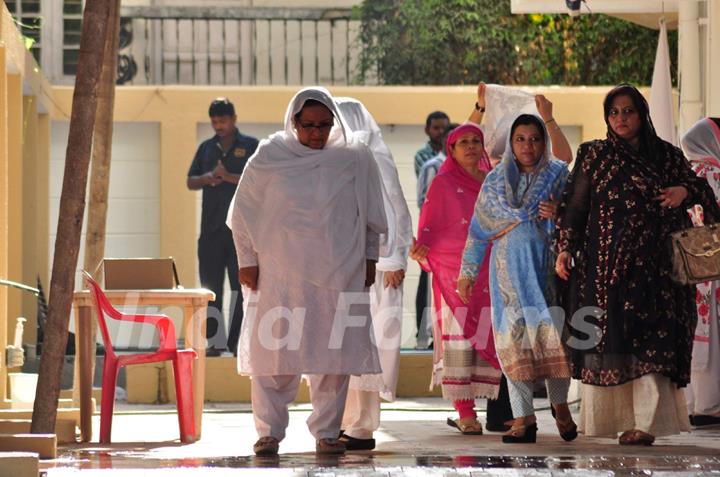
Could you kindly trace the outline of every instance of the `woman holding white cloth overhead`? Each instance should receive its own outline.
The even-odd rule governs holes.
[[[254,446],[255,453],[261,455],[276,454],[288,423],[288,405],[295,398],[301,375],[308,374],[313,408],[307,424],[315,438],[317,453],[343,453],[346,447],[338,439],[350,375],[381,373],[377,351],[371,340],[372,328],[367,290],[374,280],[380,234],[387,230],[380,177],[370,149],[351,135],[329,92],[323,88],[313,87],[300,90],[288,105],[284,129],[263,140],[248,164],[238,185],[231,217],[231,226],[238,255],[241,284],[250,289],[246,318],[243,323],[238,350],[238,371],[252,377],[252,402],[256,428],[260,438]]]
[[[391,153],[383,140],[380,129],[370,113],[360,101],[352,98],[334,98],[353,133],[370,147],[378,167],[384,187],[383,192],[384,205],[388,226],[388,232],[380,236],[380,255],[374,284],[370,289],[370,299],[374,333],[383,373],[351,377],[343,422],[344,435],[340,437],[349,450],[369,450],[375,447],[373,432],[380,426],[380,398],[390,401],[394,400],[399,368],[399,354],[401,338],[403,284],[408,254],[412,241],[412,221],[399,180],[397,169]]]

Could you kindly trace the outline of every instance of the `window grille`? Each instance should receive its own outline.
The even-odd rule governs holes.
[[[41,30],[42,19],[41,8],[41,0],[5,0],[5,4],[17,22],[22,35],[26,38],[26,42],[31,43],[30,51],[39,63],[40,59],[42,45]]]
[[[79,53],[83,6],[83,0],[63,0],[63,54],[62,58],[63,70],[64,75],[74,76],[77,71],[77,62]]]

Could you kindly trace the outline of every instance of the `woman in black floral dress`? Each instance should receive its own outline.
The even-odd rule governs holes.
[[[582,143],[558,211],[556,272],[567,283],[564,303],[566,318],[570,321],[573,376],[583,381],[579,429],[589,436],[619,437],[620,444],[652,444],[656,436],[672,435],[689,428],[686,406],[681,390],[689,381],[693,335],[697,318],[695,306],[695,287],[678,285],[669,276],[672,267],[668,241],[669,233],[692,226],[686,209],[696,203],[702,205],[708,222],[720,221],[720,210],[706,181],[697,177],[680,149],[658,138],[651,122],[647,103],[638,90],[630,85],[620,85],[609,92],[604,101],[604,116],[608,126],[607,139]]]

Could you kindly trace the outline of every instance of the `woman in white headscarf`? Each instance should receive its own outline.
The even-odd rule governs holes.
[[[412,226],[410,213],[399,181],[398,172],[391,153],[383,140],[380,129],[370,113],[361,102],[352,98],[334,98],[350,129],[369,146],[377,163],[384,187],[384,204],[389,232],[380,236],[380,257],[376,267],[377,271],[374,283],[370,290],[371,310],[374,332],[382,369],[382,375],[371,374],[351,377],[343,424],[344,434],[341,438],[349,450],[369,450],[375,447],[373,432],[380,426],[380,398],[390,401],[394,401],[399,367],[399,353],[401,341],[403,282],[407,264],[407,257],[412,240]]]
[[[720,424],[720,335],[719,331],[720,281],[698,283],[696,298],[698,318],[695,334],[692,354],[690,383],[686,389],[686,395],[691,425],[700,426]],[[704,118],[691,127],[681,139],[682,147],[696,174],[707,180],[720,204],[720,118]],[[693,211],[693,222],[697,225],[702,225],[702,207],[696,205]]]
[[[375,279],[375,266],[379,253],[379,235],[387,230],[382,194],[382,185],[375,161],[368,147],[351,135],[329,92],[323,88],[315,87],[300,90],[288,105],[284,129],[263,140],[247,165],[238,185],[230,222],[238,255],[241,284],[249,289],[246,317],[243,322],[238,351],[238,371],[252,377],[252,403],[256,428],[260,438],[253,447],[257,455],[276,454],[288,423],[288,406],[295,398],[301,375],[308,375],[313,409],[307,425],[315,438],[317,453],[343,453],[346,446],[338,439],[350,375],[381,373],[376,347],[371,342],[372,329],[367,289]]]

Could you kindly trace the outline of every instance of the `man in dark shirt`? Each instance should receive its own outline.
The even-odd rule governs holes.
[[[226,225],[227,212],[238,182],[248,159],[254,153],[259,141],[255,138],[241,134],[236,127],[236,116],[233,104],[227,98],[218,98],[211,103],[209,110],[210,120],[216,135],[200,145],[188,172],[187,187],[191,190],[203,189],[201,231],[198,244],[199,273],[202,286],[213,291],[216,296],[215,301],[209,303],[207,327],[207,337],[209,341],[209,355],[217,355],[227,346],[220,341],[224,338],[223,299],[224,276],[226,269],[232,292],[230,307],[231,320],[227,348],[236,355],[240,329],[243,316],[242,295],[238,279],[238,264],[231,231]]]

